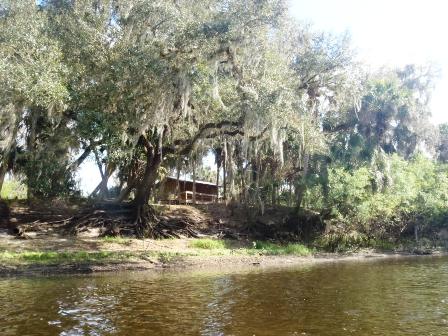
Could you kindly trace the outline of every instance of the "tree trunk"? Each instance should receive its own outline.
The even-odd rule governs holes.
[[[101,177],[101,181],[99,185],[100,197],[100,199],[106,199],[108,196],[108,192],[107,183],[110,175],[108,170],[111,168],[106,167],[106,171],[104,170],[97,150],[95,148],[94,150],[95,158]]]
[[[2,188],[5,178],[7,170],[7,166],[2,163],[0,167],[0,200],[1,198],[1,192]]]
[[[227,193],[226,182],[227,164],[227,154],[226,145],[224,145],[224,156],[222,161],[223,171],[223,200],[226,201],[227,199]]]
[[[109,197],[108,190],[107,186],[109,178],[111,177],[115,170],[113,166],[109,164],[106,168],[106,171],[102,176],[101,182],[100,182],[90,195],[90,197],[95,197],[99,192],[99,199],[103,200]],[[121,196],[122,185],[121,183],[119,190],[120,188],[120,194]]]
[[[225,144],[227,145],[226,156],[228,158],[227,167],[228,173],[230,201],[233,202],[235,198],[235,191],[234,170],[234,145],[228,142]]]
[[[310,155],[306,154],[304,156],[303,173],[300,181],[296,188],[296,204],[297,212],[299,212],[302,206],[303,198],[306,191],[306,179],[308,175],[309,165],[309,156]]]
[[[157,175],[157,171],[162,161],[160,153],[156,155],[147,154],[147,163],[143,177],[136,189],[136,194],[133,202],[134,220],[134,224],[136,227],[136,234],[140,237],[145,237],[152,234],[153,227],[156,223],[156,218],[152,208],[149,205],[149,199],[152,194]]]
[[[91,154],[93,146],[95,145],[91,144],[85,148],[83,153],[78,157],[79,158],[72,163],[71,163],[67,169],[67,170],[72,171],[76,171],[85,160]]]
[[[292,189],[293,185],[292,181],[289,181],[289,187],[288,202],[288,206],[291,207],[292,207]]]
[[[217,168],[217,172],[216,183],[217,187],[216,196],[216,202],[219,202],[219,196],[220,194],[219,189],[220,173],[222,162],[222,149],[219,147],[215,148],[214,147],[215,157],[215,161]]]
[[[157,171],[161,163],[161,159],[159,154],[153,155],[147,154],[147,161],[145,171],[142,179],[140,183],[136,189],[136,195],[134,201],[134,205],[139,212],[142,207],[148,204],[157,176]]]
[[[216,184],[216,202],[219,202],[219,180],[220,168],[220,164],[218,165],[217,163],[217,167]]]
[[[37,127],[37,123],[39,116],[38,111],[31,109],[30,110],[29,134],[27,140],[27,149],[30,154],[29,155],[28,160],[35,163],[36,159],[36,149]],[[30,200],[33,196],[34,192],[33,191],[33,187],[32,183],[28,183],[27,188],[27,199]],[[34,176],[29,175],[36,175],[40,173],[35,171],[31,172],[27,171],[27,181],[34,180]]]
[[[0,160],[0,194],[2,189],[6,175],[11,164],[10,159],[11,161],[11,155],[12,149],[14,146],[12,143],[8,145],[7,146],[3,152],[3,157],[1,162]],[[15,136],[14,139],[13,143],[15,143]],[[1,200],[1,195],[0,198]]]
[[[180,183],[181,165],[181,160],[182,159],[178,158],[177,163],[177,168],[176,185],[176,196],[179,203],[180,203],[180,197],[181,199],[180,192]]]
[[[414,229],[415,242],[418,244],[419,242],[418,225],[416,225],[415,224]]]
[[[265,208],[264,203],[261,197],[260,188],[260,177],[261,171],[259,170],[257,170],[255,186],[256,192],[256,198],[259,205],[261,215],[262,215],[263,217]],[[261,165],[259,161],[260,160],[258,157],[257,161],[258,159],[257,169],[259,169]]]
[[[193,197],[192,201],[195,206],[196,204],[196,160],[193,160],[192,164],[193,184]]]
[[[11,160],[13,151],[15,151],[16,143],[16,139],[18,131],[20,119],[20,107],[13,107],[11,110],[9,115],[10,119],[6,117],[4,121],[3,119],[0,124],[0,132],[6,135],[3,141],[4,147],[0,152],[0,192],[1,192],[5,177],[8,170],[12,164]]]
[[[122,189],[117,199],[117,202],[120,203],[126,200],[129,196],[131,192],[134,188],[136,184],[134,181],[131,183],[126,183],[126,185]]]

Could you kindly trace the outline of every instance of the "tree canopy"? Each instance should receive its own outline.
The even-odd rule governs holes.
[[[446,162],[446,126],[437,132],[430,122],[429,104],[434,74],[429,68],[410,65],[400,69],[383,69],[369,73],[357,60],[348,35],[335,36],[296,22],[289,15],[286,0],[208,0],[202,1],[172,0],[78,0],[12,1],[0,0],[0,190],[7,172],[13,172],[26,183],[29,197],[47,198],[79,195],[74,175],[87,157],[94,157],[102,176],[93,197],[109,198],[108,181],[114,172],[118,178],[117,202],[132,200],[134,223],[145,231],[154,218],[146,213],[157,184],[167,172],[185,165],[185,158],[193,168],[207,155],[215,153],[217,169],[213,174],[196,168],[209,179],[223,178],[224,198],[242,203],[258,212],[267,205],[289,204],[299,213],[310,204],[311,194],[322,209],[336,207],[342,217],[350,215],[352,193],[344,188],[354,182],[372,186],[372,194],[384,192],[394,179],[390,166],[425,153]],[[433,136],[441,133],[440,141]]]

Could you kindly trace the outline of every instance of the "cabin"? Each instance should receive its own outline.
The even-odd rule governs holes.
[[[159,202],[171,204],[189,204],[193,203],[193,180],[189,179],[179,179],[179,188],[177,193],[177,185],[178,181],[177,178],[171,177],[167,177],[160,183],[158,196]],[[220,202],[219,189],[220,186],[209,182],[195,180],[196,188],[196,203],[202,204]]]

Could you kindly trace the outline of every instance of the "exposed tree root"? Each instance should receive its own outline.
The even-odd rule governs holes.
[[[66,220],[65,230],[69,233],[75,235],[90,228],[96,227],[101,228],[102,236],[133,235],[140,237],[158,239],[162,238],[197,237],[198,235],[194,230],[194,225],[195,224],[183,219],[170,218],[165,216],[157,216],[152,206],[147,206],[137,209],[130,203],[101,203],[86,209],[77,215]]]

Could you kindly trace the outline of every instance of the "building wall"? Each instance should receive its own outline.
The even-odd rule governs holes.
[[[159,200],[177,199],[176,191],[176,187],[177,183],[176,179],[167,178],[161,185],[159,192]],[[217,185],[210,185],[206,184],[196,183],[196,192],[204,194],[215,195],[217,194]],[[184,181],[180,180],[179,189],[180,193],[187,191],[193,192],[193,182],[189,181]]]

